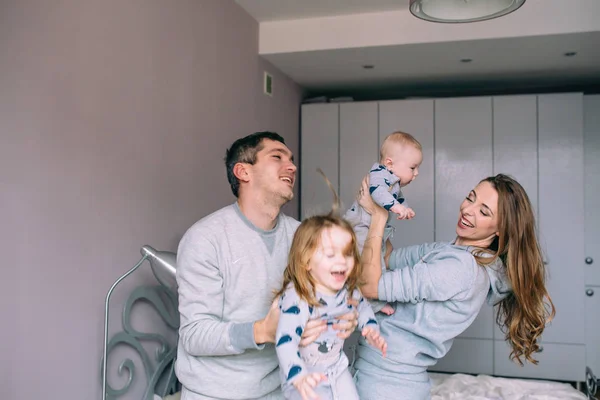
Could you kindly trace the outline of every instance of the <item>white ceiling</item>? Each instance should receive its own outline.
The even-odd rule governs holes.
[[[388,84],[408,84],[415,83],[430,84],[448,82],[498,82],[511,79],[555,80],[559,83],[566,78],[580,81],[585,79],[600,78],[600,32],[578,34],[470,41],[393,46],[327,50],[297,53],[270,54],[263,56],[307,89],[327,88],[364,87],[371,85],[384,86]],[[565,57],[564,52],[578,52],[575,57]],[[374,65],[374,69],[364,69],[362,65]],[[473,60],[468,63],[460,62],[466,58]]]
[[[471,85],[519,85],[527,87],[595,83],[600,83],[600,0],[527,0],[523,7],[510,15],[490,21],[470,24],[438,24],[421,21],[409,14],[407,0],[235,0],[260,22],[260,54],[292,79],[312,92],[345,92],[368,89],[379,90],[401,87]],[[576,52],[575,57],[564,57],[565,52]],[[374,69],[364,69],[362,65],[374,65]],[[473,59],[470,63],[459,62],[465,58]]]
[[[408,1],[400,0],[236,0],[245,10],[259,22],[282,20],[288,20],[321,17],[325,17],[374,12],[381,12],[395,10],[408,9]]]

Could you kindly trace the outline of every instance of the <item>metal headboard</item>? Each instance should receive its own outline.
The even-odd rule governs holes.
[[[118,279],[108,292],[105,305],[105,352],[107,360],[114,349],[118,347],[126,346],[137,352],[141,360],[146,381],[146,385],[142,400],[153,400],[156,395],[162,398],[180,390],[180,385],[175,375],[174,370],[177,348],[177,341],[169,341],[163,334],[141,332],[134,329],[131,323],[132,311],[134,305],[139,302],[143,302],[152,306],[164,322],[167,327],[173,331],[175,337],[179,327],[179,316],[176,292],[162,284],[151,286],[146,285],[135,288],[128,297],[122,310],[122,331],[115,334],[108,341],[108,302],[113,289],[124,279],[138,268],[148,258],[149,257],[145,255],[136,266]],[[103,400],[116,399],[127,394],[136,375],[136,368],[134,362],[131,358],[125,358],[119,364],[117,371],[118,375],[127,374],[127,382],[119,389],[113,388],[108,382],[109,371],[103,355],[102,360],[101,378],[103,387]],[[159,345],[152,357],[142,344],[150,342]],[[103,378],[106,370],[107,380]]]
[[[592,400],[596,398],[595,396],[600,385],[600,379],[597,378],[590,367],[586,367],[586,380],[585,385],[586,393],[589,399]]]

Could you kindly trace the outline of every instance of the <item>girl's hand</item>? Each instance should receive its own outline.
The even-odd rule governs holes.
[[[360,206],[369,214],[374,217],[374,216],[379,215],[387,219],[388,213],[384,208],[376,204],[373,200],[370,194],[369,189],[369,178],[367,174],[361,183],[361,187],[357,196],[357,200]]]
[[[297,389],[303,400],[318,400],[319,398],[314,391],[314,388],[322,381],[327,379],[325,375],[318,373],[310,373],[295,380],[293,384],[296,389]]]
[[[385,340],[381,335],[379,331],[368,326],[362,329],[362,334],[366,339],[368,343],[374,347],[378,348],[382,353],[383,357],[387,356],[386,355],[387,349],[387,344]]]

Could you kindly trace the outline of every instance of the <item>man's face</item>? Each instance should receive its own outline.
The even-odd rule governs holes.
[[[293,155],[286,145],[280,142],[268,139],[263,139],[261,143],[262,148],[257,154],[256,160],[255,164],[250,166],[251,176],[249,187],[251,191],[251,195],[257,195],[268,201],[271,198],[282,205],[286,203],[292,199],[294,195],[293,190],[295,182],[295,177],[297,169],[293,161]]]

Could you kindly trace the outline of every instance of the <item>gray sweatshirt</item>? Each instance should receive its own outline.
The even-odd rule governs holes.
[[[264,231],[255,227],[240,211],[238,205],[234,203],[200,220],[188,230],[180,241],[177,258],[177,278],[179,298],[180,323],[177,359],[175,369],[178,378],[184,387],[186,399],[202,399],[208,397],[223,399],[251,399],[260,398],[277,389],[280,385],[277,359],[273,344],[257,345],[254,340],[253,329],[254,321],[264,318],[273,300],[274,291],[281,287],[283,275],[292,239],[299,222],[280,213],[275,229]]]
[[[487,267],[479,266],[471,253],[472,248],[445,243],[435,243],[396,249],[392,252],[390,264],[398,269],[385,272],[378,281],[379,300],[395,303],[396,312],[390,316],[377,314],[381,332],[388,345],[388,355],[385,359],[375,349],[365,345],[359,346],[356,368],[389,372],[399,374],[413,374],[424,373],[429,366],[433,365],[449,351],[455,337],[467,329],[475,319],[484,303],[495,304],[509,294],[511,289],[503,264],[499,259]]]

